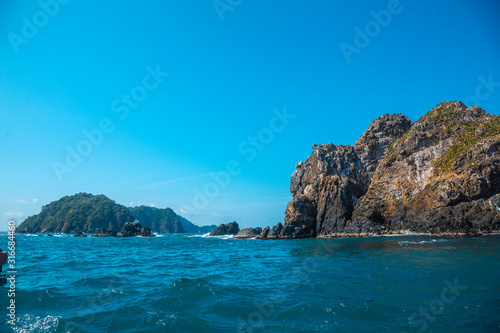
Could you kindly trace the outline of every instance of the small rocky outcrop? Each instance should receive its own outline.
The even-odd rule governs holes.
[[[152,233],[151,229],[147,227],[142,227],[140,223],[137,221],[133,222],[129,222],[125,224],[123,228],[120,236],[123,237],[135,237],[139,236],[144,237],[152,237],[157,236],[153,233]]]
[[[247,228],[241,229],[235,237],[236,238],[255,238],[259,236],[262,232],[262,228],[260,227],[256,227],[258,228]]]
[[[445,102],[438,105],[414,123],[401,114],[384,115],[373,121],[363,135],[351,146],[327,144],[313,146],[313,152],[305,162],[299,162],[296,166],[297,170],[292,174],[290,190],[293,196],[285,211],[285,222],[281,229],[278,225],[273,228],[280,229],[278,234],[266,227],[259,238],[296,238],[340,236],[356,236],[418,232],[434,234],[475,234],[483,232],[500,231],[500,116],[491,115],[477,107],[467,108],[462,102]]]
[[[97,237],[117,237],[117,233],[115,230],[102,228],[100,232],[93,234],[90,236]]]
[[[268,235],[269,235],[270,227],[268,226],[266,227],[265,227],[261,233],[257,238],[260,239],[267,239]]]
[[[88,236],[81,231],[77,231],[79,232],[75,233],[73,237],[86,237]]]
[[[280,222],[271,228],[269,226],[263,229],[262,233],[256,238],[261,239],[273,239],[282,238],[281,235],[283,228],[283,226],[281,222]]]
[[[240,229],[238,224],[234,221],[227,224],[222,224],[220,225],[209,234],[209,236],[215,236],[232,235],[236,235],[239,233]]]
[[[280,222],[276,225],[270,230],[267,238],[273,239],[278,238],[279,238],[283,229],[283,226],[281,222]]]

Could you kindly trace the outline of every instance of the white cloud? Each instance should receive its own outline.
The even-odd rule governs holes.
[[[20,199],[18,199],[15,201],[23,204],[27,204],[28,202],[24,200]]]
[[[225,215],[218,213],[213,212],[212,215],[212,216],[217,217],[225,217]]]
[[[181,208],[180,210],[180,214],[188,214],[190,213],[186,210]]]
[[[36,205],[38,203],[39,199],[35,198],[32,199],[33,205]]]
[[[5,212],[4,215],[8,217],[16,217],[20,218],[24,216],[24,214],[20,212]]]

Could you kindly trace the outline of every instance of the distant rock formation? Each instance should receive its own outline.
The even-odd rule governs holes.
[[[144,237],[152,237],[157,236],[153,233],[152,233],[151,229],[147,227],[142,227],[141,223],[140,223],[136,221],[134,222],[129,222],[125,224],[121,232],[121,237],[135,237],[139,236]]]
[[[437,106],[413,124],[403,115],[384,115],[373,121],[365,133],[351,146],[327,144],[313,146],[313,154],[304,162],[299,162],[292,176],[290,189],[293,196],[286,209],[284,226],[276,225],[276,230],[281,229],[276,237],[271,237],[271,229],[265,228],[259,238],[304,238],[322,236],[357,236],[377,234],[393,234],[410,232],[438,234],[443,233],[460,233],[471,234],[500,230],[500,117],[488,114],[478,107],[467,108],[462,102],[446,102]]]
[[[255,238],[259,236],[262,232],[262,228],[258,227],[256,228],[245,228],[240,230],[235,237],[236,238]]]
[[[81,231],[77,231],[79,232],[75,233],[73,237],[86,237],[88,236]]]
[[[186,233],[179,216],[170,208],[161,209],[147,206],[139,206],[137,207],[129,208],[132,214],[136,220],[140,221],[141,225],[149,228],[155,232],[162,233]]]
[[[204,234],[212,232],[217,226],[216,225],[212,225],[200,226],[196,225],[185,218],[179,215],[178,216],[184,229],[187,233],[191,233]]]
[[[213,236],[232,235],[237,235],[240,230],[238,224],[234,221],[227,224],[222,224],[212,231],[209,236]]]

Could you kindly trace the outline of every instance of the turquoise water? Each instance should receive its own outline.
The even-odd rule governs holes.
[[[15,332],[359,332],[500,332],[500,236],[471,238],[446,238],[414,236],[318,240],[285,240],[267,241],[201,237],[193,235],[171,234],[153,238],[76,238],[65,236],[46,237],[31,235],[17,235],[16,315],[20,318]],[[3,305],[0,331],[9,332],[11,327],[7,322],[6,309]],[[1,305],[9,304],[7,287],[0,289]],[[7,235],[2,232],[0,247],[6,249]]]

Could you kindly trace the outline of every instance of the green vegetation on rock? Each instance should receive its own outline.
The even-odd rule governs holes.
[[[456,115],[457,111],[451,104],[450,102],[443,102],[435,107],[430,111],[421,117],[420,118],[417,122],[423,122],[427,120],[432,120],[439,123],[443,123],[448,121],[450,117]]]
[[[434,162],[433,166],[437,169],[439,175],[447,173],[451,171],[454,163],[471,148],[479,142],[487,138],[500,133],[500,116],[498,116],[493,119],[485,123],[481,123],[473,120],[463,122],[460,124],[464,131],[456,138],[454,143],[450,146],[442,156]]]

